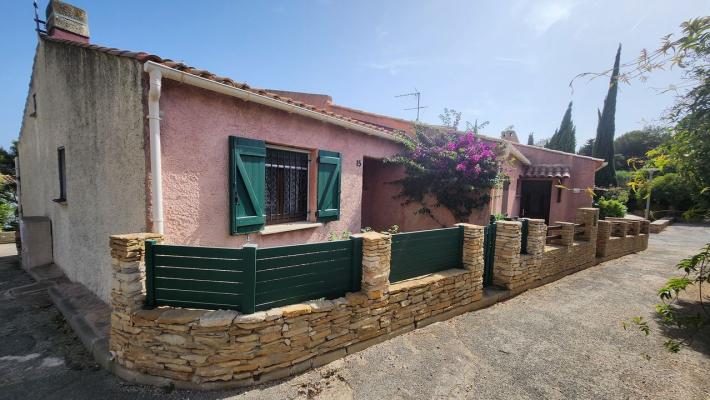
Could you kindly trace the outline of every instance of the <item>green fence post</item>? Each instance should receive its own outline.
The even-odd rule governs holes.
[[[492,284],[493,280],[493,267],[495,255],[496,224],[495,215],[490,215],[490,224],[484,228],[484,273],[483,280],[484,286],[488,286]]]
[[[362,237],[351,237],[350,239],[352,244],[351,265],[351,288],[352,292],[360,291],[361,287],[362,275]]]
[[[247,244],[243,246],[245,265],[245,274],[244,285],[245,289],[243,294],[241,307],[244,314],[250,314],[255,312],[256,276],[256,264],[257,244]]]
[[[153,308],[156,306],[155,293],[155,284],[154,261],[154,246],[157,242],[154,240],[146,240],[144,244],[145,254],[144,252],[144,257],[146,269],[146,308]]]
[[[521,234],[521,254],[527,254],[527,249],[528,227],[528,220],[529,219],[526,218],[522,219]]]

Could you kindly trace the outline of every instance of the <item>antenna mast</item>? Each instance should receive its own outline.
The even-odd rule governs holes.
[[[415,87],[415,91],[411,93],[403,94],[395,96],[396,98],[410,96],[415,96],[417,101],[417,105],[416,107],[408,108],[403,109],[406,110],[415,110],[417,111],[417,115],[416,119],[417,123],[419,121],[420,113],[420,109],[423,109],[428,107],[426,106],[420,106],[420,100],[421,94]]]
[[[36,31],[38,34],[42,34],[46,35],[47,34],[46,27],[46,21],[39,19],[38,8],[37,0],[33,0],[34,14],[34,20],[36,24]],[[39,25],[44,25],[45,29],[41,29]]]

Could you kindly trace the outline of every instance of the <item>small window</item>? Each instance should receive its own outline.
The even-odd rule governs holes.
[[[56,202],[66,202],[66,174],[65,155],[65,151],[64,147],[59,147],[57,150],[58,167],[59,189],[59,197],[53,200]]]
[[[33,104],[32,112],[30,113],[30,117],[36,117],[37,115],[37,109],[36,94],[32,94],[32,98]]]
[[[265,198],[265,204],[266,224],[273,224],[307,220],[308,206],[308,176],[309,154],[305,152],[293,151],[267,147],[265,167],[266,173]]]

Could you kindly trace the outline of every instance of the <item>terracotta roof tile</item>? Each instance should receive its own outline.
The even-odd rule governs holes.
[[[524,177],[533,178],[570,178],[570,167],[566,165],[556,164],[540,164],[538,165],[531,165],[527,168],[525,172]]]
[[[181,62],[178,62],[155,55],[143,52],[136,52],[100,46],[88,43],[82,43],[64,39],[53,38],[46,36],[42,36],[43,40],[85,48],[116,56],[132,58],[142,63],[152,61],[180,71],[211,80],[230,86],[291,104],[309,110],[313,111],[384,133],[391,134],[390,130],[385,129],[381,127],[337,114],[321,108],[269,92],[263,89],[252,88],[245,83],[235,81],[228,77],[222,77],[214,74],[209,71],[191,67]]]

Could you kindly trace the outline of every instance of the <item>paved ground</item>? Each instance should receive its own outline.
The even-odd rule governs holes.
[[[0,398],[24,399],[165,398],[323,399],[340,398],[388,399],[397,398],[463,398],[502,399],[633,398],[710,399],[710,389],[706,374],[710,369],[710,329],[706,329],[691,346],[676,354],[668,353],[661,344],[667,339],[653,321],[652,305],[656,303],[655,291],[673,272],[672,266],[680,259],[692,254],[710,239],[710,228],[677,224],[670,227],[662,234],[653,236],[648,251],[608,262],[523,294],[506,302],[412,332],[294,378],[244,392],[187,392],[128,385],[96,367],[50,302],[44,289],[32,284],[31,279],[19,270],[13,257],[0,258],[0,308]],[[624,331],[621,321],[636,316],[651,320],[652,334],[647,337],[637,331]],[[15,294],[6,293],[13,287]]]

